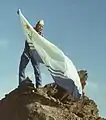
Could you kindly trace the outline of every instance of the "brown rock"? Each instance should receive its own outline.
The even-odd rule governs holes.
[[[0,120],[106,120],[106,119],[102,119],[99,115],[97,106],[94,101],[89,99],[88,97],[84,96],[83,101],[82,103],[82,100],[75,102],[77,101],[72,101],[72,99],[67,98],[67,100],[61,102],[59,99],[60,96],[58,96],[59,94],[57,89],[56,89],[54,84],[49,84],[51,85],[46,85],[46,86],[37,90],[34,88],[28,88],[28,90],[21,90],[18,88],[14,90],[1,100],[0,101]]]

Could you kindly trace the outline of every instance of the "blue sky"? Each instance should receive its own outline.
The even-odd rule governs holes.
[[[106,105],[105,101],[106,99],[106,88],[105,90],[106,82],[105,80],[106,76],[106,62],[105,64],[106,58],[106,53],[105,55],[106,47],[106,9],[105,4],[106,6],[106,1],[104,0],[50,0],[34,0],[30,1],[24,0],[2,0],[0,3],[0,98],[4,97],[4,95],[15,88],[18,84],[18,67],[20,59],[20,56],[23,50],[24,46],[24,40],[25,38],[21,26],[19,19],[16,13],[17,9],[20,8],[25,16],[33,26],[38,19],[44,19],[45,23],[44,36],[63,50],[66,55],[68,55],[75,65],[77,69],[83,69],[83,68],[88,70],[89,76],[88,83],[85,90],[87,95],[91,98],[95,100],[100,110],[100,115],[106,117],[106,109],[105,111]],[[42,76],[44,84],[52,80],[47,78],[47,70],[45,73],[45,68],[41,66]],[[26,71],[28,75],[33,78],[33,73],[30,63]]]

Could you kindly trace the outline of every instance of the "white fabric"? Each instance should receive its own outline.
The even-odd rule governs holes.
[[[46,67],[47,65],[48,69],[53,76],[61,78],[65,80],[65,79],[69,79],[73,81],[75,85],[75,87],[77,87],[79,94],[83,95],[82,94],[82,87],[80,82],[80,78],[79,77],[76,69],[71,60],[56,46],[43,37],[38,34],[33,28],[23,15],[21,12],[21,10],[19,10],[19,14],[23,29],[24,29],[24,32],[27,39],[27,42],[32,42],[35,48],[42,60]],[[67,87],[60,83],[60,85],[66,89],[67,89],[68,86],[68,92],[72,92],[70,87],[72,86],[70,82],[69,84],[66,80],[67,83]]]

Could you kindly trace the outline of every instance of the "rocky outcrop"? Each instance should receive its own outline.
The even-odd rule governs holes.
[[[1,100],[0,101],[0,120],[106,120],[99,116],[99,112],[97,106],[94,101],[85,96],[79,101],[74,101],[69,97],[64,101],[60,101],[59,98],[62,94],[62,91],[61,91],[57,93],[58,90],[56,89],[54,84],[49,84],[51,85],[46,85],[46,86],[37,90],[35,88],[31,88],[23,89],[18,88],[14,90],[7,95]]]

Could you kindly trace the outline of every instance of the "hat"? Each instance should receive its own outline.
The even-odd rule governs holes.
[[[38,23],[43,26],[44,26],[44,20],[39,20]]]

